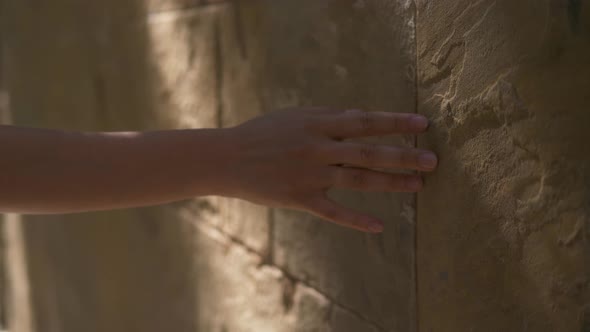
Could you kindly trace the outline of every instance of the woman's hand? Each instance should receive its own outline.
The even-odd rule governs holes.
[[[0,126],[0,154],[12,157],[2,160],[3,173],[0,177],[0,186],[11,189],[0,192],[0,211],[31,214],[69,213],[155,205],[197,196],[216,195],[236,197],[264,205],[304,210],[344,226],[364,231],[379,232],[384,225],[379,220],[338,205],[326,197],[326,190],[332,186],[367,191],[389,191],[414,192],[421,189],[422,181],[419,175],[393,174],[376,171],[371,168],[391,168],[426,171],[433,170],[438,161],[432,152],[409,148],[373,145],[344,140],[357,137],[396,134],[413,134],[423,132],[428,126],[427,119],[417,115],[307,108],[276,111],[227,129],[196,129],[137,132],[81,132],[9,126]]]
[[[230,175],[226,195],[273,207],[289,208],[306,211],[346,227],[368,232],[381,232],[384,224],[372,216],[364,215],[337,204],[327,197],[326,190],[331,187],[347,188],[365,191],[418,192],[424,184],[419,175],[393,174],[372,170],[370,168],[389,168],[424,171],[431,171],[437,166],[437,157],[433,152],[412,148],[374,145],[342,140],[356,137],[401,134],[416,134],[427,130],[428,120],[422,116],[414,114],[334,110],[321,108],[294,108],[275,111],[248,121],[229,130],[236,145],[234,150],[238,159],[234,161],[235,168]]]

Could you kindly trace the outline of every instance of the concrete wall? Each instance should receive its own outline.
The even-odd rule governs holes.
[[[9,264],[28,279],[26,301],[13,301],[10,317],[14,331],[68,331],[495,331],[587,331],[589,327],[588,176],[590,169],[587,126],[590,120],[590,6],[580,1],[536,0],[461,1],[349,0],[271,0],[231,1],[145,0],[91,2],[3,0],[13,124],[85,130],[136,130],[231,126],[278,107],[316,105],[428,114],[433,121],[430,133],[417,142],[411,137],[380,137],[370,141],[430,147],[440,153],[440,170],[426,178],[427,188],[422,194],[368,194],[338,190],[329,192],[334,199],[387,220],[383,235],[367,235],[344,229],[301,212],[269,208],[234,199],[203,197],[157,207],[55,216],[11,216],[8,245],[17,252]],[[21,278],[11,272],[13,289]]]

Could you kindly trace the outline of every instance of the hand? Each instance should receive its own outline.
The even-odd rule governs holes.
[[[364,215],[339,205],[327,197],[326,190],[331,187],[347,188],[365,191],[376,191],[417,192],[423,187],[423,181],[419,175],[393,174],[372,170],[370,168],[392,168],[425,171],[431,171],[437,166],[437,157],[433,152],[412,148],[374,145],[342,140],[356,137],[398,134],[416,134],[427,130],[428,120],[422,116],[414,114],[375,112],[352,110],[347,111],[321,108],[296,108],[275,111],[248,121],[230,129],[239,159],[235,164],[235,172],[229,176],[231,191],[229,195],[267,206],[303,210],[343,226],[367,232],[382,232],[384,223],[372,216]]]

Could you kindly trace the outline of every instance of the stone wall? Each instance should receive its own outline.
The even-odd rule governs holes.
[[[590,214],[590,91],[590,4],[586,1],[543,1],[531,0],[467,1],[418,1],[418,42],[419,112],[428,115],[433,121],[432,131],[419,144],[437,150],[441,157],[440,169],[428,182],[428,189],[418,196],[418,317],[422,331],[590,331],[588,305],[590,299],[588,225]]]
[[[11,216],[8,245],[15,253],[10,265],[14,293],[27,278],[25,300],[14,298],[9,318],[14,331],[92,331],[457,331],[588,331],[590,319],[588,224],[589,147],[590,60],[590,4],[571,0],[426,1],[394,0],[269,0],[213,1],[180,0],[80,1],[69,0],[43,1],[3,0],[13,124],[80,130],[140,130],[231,126],[278,107],[315,105],[427,114],[432,120],[431,132],[417,141],[411,137],[378,137],[369,141],[434,148],[440,155],[440,170],[426,177],[427,188],[422,194],[368,194],[334,189],[329,195],[349,206],[386,219],[386,231],[380,235],[367,235],[339,227],[305,213],[264,207],[240,200],[217,197],[202,197],[161,206],[103,212],[47,216]]]

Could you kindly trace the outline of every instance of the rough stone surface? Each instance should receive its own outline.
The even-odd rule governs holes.
[[[197,271],[202,271],[196,281],[198,285],[195,296],[198,310],[193,311],[197,321],[195,327],[195,331],[285,331],[287,322],[283,320],[285,311],[283,303],[283,274],[277,269],[266,265],[262,265],[260,256],[247,251],[242,247],[235,244],[216,230],[205,223],[196,226],[193,268]],[[194,220],[190,214],[188,220]]]
[[[219,213],[217,214],[210,214],[206,221],[211,223],[236,240],[266,257],[269,253],[269,234],[270,230],[269,225],[269,208],[243,200],[231,198],[219,197],[213,197],[208,199]]]
[[[345,305],[380,327],[395,330],[406,324],[412,324],[411,318],[414,312],[413,299],[414,284],[412,278],[413,270],[408,258],[413,256],[409,245],[413,242],[412,225],[401,221],[395,221],[396,215],[384,207],[379,211],[376,207],[378,201],[382,206],[396,206],[396,201],[379,200],[379,197],[372,197],[373,205],[365,204],[366,210],[388,220],[387,231],[381,236],[360,235],[346,229],[333,225],[304,213],[300,213],[284,210],[275,210],[274,260],[278,265],[283,266],[297,278],[303,280],[333,297],[337,302]],[[355,206],[353,199],[346,204]]]
[[[589,153],[590,95],[590,7],[577,1],[506,1],[420,1],[418,8],[418,65],[420,111],[433,119],[429,136],[419,142],[421,146],[435,149],[441,157],[440,168],[434,176],[427,178],[427,190],[418,196],[418,319],[421,331],[583,331],[584,306],[589,302],[590,250],[586,231],[590,213],[588,208],[590,169]]]
[[[333,304],[324,296],[313,289],[287,276],[278,268],[264,264],[263,257],[240,244],[236,244],[232,239],[217,229],[195,218],[191,208],[182,208],[175,211],[180,217],[193,225],[194,270],[200,271],[196,291],[196,331],[264,331],[272,332],[277,331],[294,332],[331,331],[329,321],[336,321],[339,325],[351,319],[344,314],[331,315]]]

